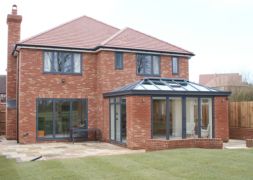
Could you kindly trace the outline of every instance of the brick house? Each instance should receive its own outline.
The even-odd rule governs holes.
[[[6,100],[6,75],[0,75],[0,102],[1,104],[5,104]]]
[[[225,89],[228,87],[241,87],[246,86],[246,84],[242,79],[242,75],[241,75],[238,73],[225,73],[223,74],[200,74],[199,77],[199,83],[206,86],[211,87],[222,89],[224,90]]]
[[[81,17],[23,41],[19,41],[22,17],[17,14],[17,7],[13,6],[12,13],[7,16],[8,32],[7,102],[7,112],[6,135],[8,139],[17,139],[19,143],[34,143],[44,141],[70,140],[70,129],[74,127],[85,128],[96,128],[100,129],[103,141],[108,142],[123,144],[132,149],[146,148],[150,150],[159,148],[178,147],[216,147],[221,145],[221,140],[228,141],[227,97],[229,92],[219,91],[196,84],[188,80],[188,61],[195,54],[130,28],[126,28],[121,30],[86,16]]]
[[[5,135],[5,129],[6,125],[5,124],[6,120],[5,115],[6,105],[5,107],[6,99],[6,75],[0,75],[0,135]]]

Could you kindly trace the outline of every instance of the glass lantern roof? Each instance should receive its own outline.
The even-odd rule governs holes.
[[[161,94],[162,95],[171,95],[169,94],[178,95],[203,95],[222,96],[226,96],[230,95],[230,92],[218,90],[219,89],[211,88],[195,83],[188,80],[183,79],[163,78],[145,78],[143,79],[138,81],[116,89],[108,93],[105,93],[104,96],[109,96],[129,94],[150,95],[148,94],[153,95],[153,94],[157,95]]]

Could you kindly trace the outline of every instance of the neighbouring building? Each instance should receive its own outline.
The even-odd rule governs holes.
[[[6,75],[0,75],[0,102],[1,104],[5,104],[6,102]]]
[[[247,87],[247,83],[243,82],[242,76],[238,73],[224,73],[222,74],[200,74],[199,77],[199,83],[206,86],[216,88],[223,90],[228,90],[230,91],[231,89],[242,88]]]
[[[6,134],[8,139],[17,139],[19,143],[33,143],[45,141],[69,140],[71,127],[96,128],[101,129],[102,141],[123,144],[132,149],[145,148],[149,150],[180,147],[199,147],[216,148],[222,146],[222,141],[228,141],[228,113],[227,98],[229,92],[215,90],[189,81],[189,71],[188,61],[194,54],[183,49],[133,29],[127,28],[121,30],[86,16],[81,17],[20,42],[20,28],[22,17],[17,14],[17,7],[13,5],[12,14],[8,14],[7,21],[9,30],[8,39],[7,96],[7,115]]]
[[[225,73],[221,74],[200,74],[199,77],[199,83],[205,86],[206,86],[221,90],[229,91],[232,93],[230,97],[230,100],[233,101],[239,101],[246,100],[244,101],[251,100],[252,98],[252,93],[253,89],[252,84],[247,83],[242,77],[243,76],[238,73]]]
[[[0,135],[5,135],[6,123],[5,124],[6,120],[5,114],[6,106],[6,75],[0,75]]]

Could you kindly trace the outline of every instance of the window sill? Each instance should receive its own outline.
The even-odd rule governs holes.
[[[150,77],[161,77],[161,75],[157,75],[143,74],[137,74],[137,76],[141,76]]]
[[[82,76],[82,73],[61,73],[47,72],[43,72],[43,74],[52,75],[71,75],[78,76]]]

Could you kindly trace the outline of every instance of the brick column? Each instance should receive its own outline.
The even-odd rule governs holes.
[[[16,108],[10,107],[10,104],[15,105],[17,97],[16,96],[17,72],[16,74],[17,69],[17,65],[16,58],[12,54],[16,43],[20,40],[20,27],[22,19],[22,16],[18,15],[17,14],[17,6],[13,4],[12,9],[12,13],[7,15],[8,35],[8,45],[7,66],[7,96],[6,117],[6,138],[9,139],[17,139],[17,112]]]
[[[127,120],[127,147],[131,149],[144,149],[146,145],[146,141],[151,138],[151,103],[150,96],[127,96],[126,100]]]
[[[228,102],[227,97],[215,97],[214,101],[215,105],[214,104],[215,114],[215,136],[216,138],[220,138],[225,142],[229,140],[229,130],[228,113]]]

